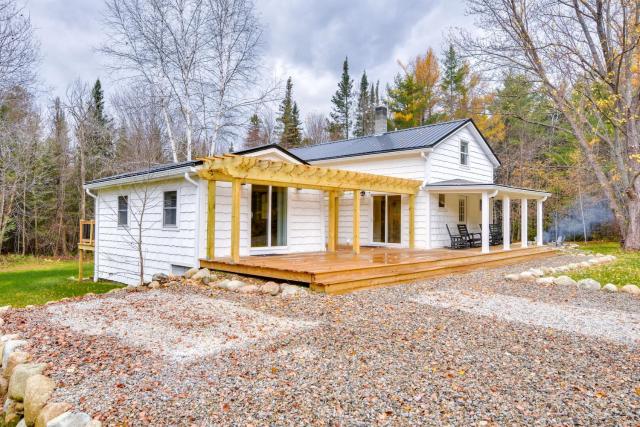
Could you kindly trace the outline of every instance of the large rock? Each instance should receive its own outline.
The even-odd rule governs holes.
[[[554,280],[554,284],[564,286],[568,286],[577,285],[577,282],[571,278],[567,276],[563,275],[563,276],[556,277]]]
[[[35,425],[36,420],[39,414],[50,398],[55,388],[55,382],[51,379],[41,374],[30,377],[27,381],[24,396],[24,416],[26,424],[30,427]]]
[[[546,285],[555,283],[554,282],[554,277],[541,277],[536,279],[536,284]]]
[[[589,290],[599,290],[601,286],[601,284],[597,281],[591,278],[585,278],[587,279],[582,279],[578,281],[578,287]]]
[[[619,291],[623,292],[636,295],[640,295],[640,289],[637,285],[631,284],[625,284]]]
[[[601,289],[605,292],[613,293],[618,292],[618,289],[616,285],[610,283],[608,284],[607,284]]]
[[[284,283],[285,284],[281,284],[281,296],[284,297],[289,297],[299,295],[297,296],[304,294],[304,290],[301,286],[292,285]]]
[[[7,379],[2,376],[0,376],[0,402],[4,398],[8,391],[8,387],[9,383]]]
[[[153,280],[155,281],[151,281],[148,286],[151,289],[156,289],[160,288],[161,284],[159,281]]]
[[[9,355],[13,352],[18,348],[23,346],[27,344],[27,340],[10,339],[4,343],[2,355],[2,366],[6,368],[7,364]]]
[[[534,274],[532,272],[528,271],[525,271],[519,274],[521,280],[531,280],[535,278]]]
[[[66,412],[53,419],[46,424],[47,427],[85,427],[92,421],[91,416],[87,414],[82,412]]]
[[[545,273],[544,272],[542,269],[534,268],[532,269],[530,269],[529,272],[535,277],[540,278],[538,277],[543,277]]]
[[[515,273],[513,274],[509,274],[505,275],[505,279],[509,281],[516,281],[520,279],[520,275]]]
[[[217,283],[216,286],[220,288],[232,291],[235,291],[247,285],[246,283],[240,280],[232,280],[226,279]]]
[[[167,274],[163,273],[159,272],[161,273],[157,273],[153,274],[152,278],[152,282],[155,281],[161,283],[168,281],[169,278]]]
[[[243,286],[237,289],[237,292],[246,294],[257,293],[261,290],[258,286],[252,284],[248,284],[245,286]]]
[[[264,283],[260,288],[261,293],[270,295],[274,296],[280,293],[280,286],[278,283],[271,281]]]
[[[29,362],[31,358],[29,354],[25,352],[19,351],[15,351],[9,355],[6,366],[4,372],[4,378],[10,379],[16,366]]]
[[[196,273],[192,276],[191,277],[192,280],[198,281],[198,280],[205,284],[208,284],[211,278],[211,274],[209,270],[206,268],[202,268]]]
[[[8,393],[10,398],[21,402],[24,398],[27,380],[36,375],[42,374],[47,365],[40,363],[28,363],[19,365],[15,369],[10,380]]]
[[[22,417],[23,408],[21,403],[11,399],[7,398],[3,406],[3,411],[2,415],[5,419],[3,421],[0,417],[0,424],[4,427],[16,427]],[[4,424],[1,422],[4,421]]]
[[[10,305],[0,306],[0,315],[4,314],[5,313],[11,309],[11,307]]]
[[[41,410],[37,418],[35,423],[35,427],[46,427],[50,421],[54,419],[64,413],[70,410],[73,407],[69,404],[64,402],[50,402]]]
[[[191,279],[193,276],[194,275],[199,272],[199,268],[198,267],[194,267],[188,270],[184,273],[184,277],[187,279]]]

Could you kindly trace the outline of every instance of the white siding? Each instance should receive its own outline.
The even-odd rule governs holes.
[[[431,205],[432,209],[431,216],[431,239],[433,248],[445,247],[450,245],[450,239],[445,225],[448,225],[452,233],[457,234],[457,224],[459,223],[458,208],[459,198],[465,198],[466,202],[467,215],[466,222],[470,231],[475,232],[480,232],[479,224],[481,223],[480,198],[480,194],[445,194],[445,207],[441,209],[438,205],[438,193],[431,193]]]
[[[483,146],[483,142],[477,140],[467,127],[465,127],[454,134],[447,139],[436,146],[430,157],[429,182],[435,182],[456,179],[462,179],[479,182],[493,182],[494,178],[494,167]],[[460,141],[465,139],[469,144],[469,163],[467,167],[460,164]]]
[[[142,241],[146,281],[155,272],[170,273],[172,264],[190,267],[196,265],[197,259],[195,240],[197,217],[197,188],[183,179],[174,180],[147,184],[147,203],[143,202],[145,198],[144,184],[102,190],[97,193],[98,199],[97,203],[98,209],[96,216],[98,220],[97,237],[99,244],[96,256],[96,270],[97,277],[129,284],[138,284],[139,259],[136,244],[138,240],[139,224],[142,224]],[[162,217],[163,191],[178,190],[178,228],[163,228]],[[127,195],[129,199],[129,225],[127,229],[117,226],[117,199],[118,195]]]
[[[391,153],[375,155],[363,157],[355,157],[311,163],[319,166],[347,170],[397,177],[424,180],[425,164],[418,150],[405,153]]]

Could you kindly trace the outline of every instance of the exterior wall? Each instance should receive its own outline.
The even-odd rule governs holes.
[[[480,232],[481,214],[480,203],[481,195],[477,194],[445,194],[445,208],[440,208],[438,204],[438,193],[430,193],[431,211],[431,248],[438,248],[450,245],[450,239],[446,227],[447,224],[452,232],[457,234],[457,224],[460,223],[458,213],[458,204],[460,198],[466,198],[467,214],[466,223],[470,232]]]
[[[96,236],[97,243],[96,254],[95,276],[128,284],[138,284],[139,259],[136,244],[138,240],[139,218],[142,212],[142,239],[146,280],[150,279],[151,274],[158,272],[171,273],[173,264],[189,268],[197,264],[198,252],[194,243],[199,221],[197,210],[199,205],[198,192],[195,186],[183,179],[175,179],[160,182],[125,186],[97,191]],[[177,228],[162,228],[162,215],[163,191],[178,190],[178,207]],[[118,195],[127,195],[129,199],[129,227],[125,228],[117,226],[117,199]],[[147,189],[147,202],[143,203],[145,196],[145,184]]]

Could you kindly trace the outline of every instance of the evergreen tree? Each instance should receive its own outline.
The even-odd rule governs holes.
[[[262,129],[260,119],[256,112],[251,117],[249,123],[247,134],[245,141],[245,148],[251,148],[256,147],[262,145],[263,140],[262,135]]]
[[[354,136],[361,137],[369,134],[369,111],[370,109],[368,91],[369,86],[367,78],[366,71],[364,71],[360,81],[355,116]]]
[[[104,113],[104,95],[100,80],[101,79],[97,79],[92,89],[91,96],[92,103],[91,106],[91,110],[93,119],[99,124],[103,126],[107,125],[107,119]]]
[[[464,92],[464,83],[468,69],[458,56],[453,46],[454,45],[450,45],[444,57],[443,64],[442,78],[440,86],[442,92],[444,113],[450,118],[454,118],[459,110],[461,102],[461,98]]]
[[[353,102],[353,81],[349,75],[348,57],[344,59],[343,66],[342,78],[338,84],[338,88],[331,100],[333,104],[331,115],[331,133],[338,131],[341,138],[349,138],[351,123],[350,116],[352,113],[351,109]]]
[[[88,108],[89,114],[88,121],[84,124],[87,136],[87,144],[86,151],[88,155],[88,178],[91,179],[113,172],[110,168],[113,166],[111,160],[115,154],[115,148],[112,143],[112,134],[111,121],[104,112],[104,93],[99,79],[97,79],[91,91],[91,95]]]
[[[298,108],[292,97],[292,90],[293,86],[291,77],[289,77],[287,81],[285,95],[279,109],[280,116],[276,119],[278,123],[277,130],[280,136],[280,144],[286,148],[300,146],[302,141],[301,134],[299,114]]]

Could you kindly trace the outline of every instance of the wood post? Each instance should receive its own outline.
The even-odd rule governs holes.
[[[79,253],[79,266],[78,281],[81,282],[83,281],[84,254],[84,250],[80,248]]]
[[[335,252],[336,248],[337,234],[337,196],[335,191],[330,191],[328,196],[329,200],[328,229],[328,241],[327,248],[328,252]]]
[[[360,190],[354,190],[353,193],[353,239],[352,243],[353,251],[356,255],[360,253]]]
[[[415,206],[416,194],[409,194],[409,246],[410,250],[415,248]]]
[[[537,229],[536,242],[537,246],[543,246],[544,243],[543,238],[543,200],[539,199],[537,201],[537,213],[536,217],[537,225]]]
[[[503,232],[503,250],[507,251],[510,250],[511,238],[511,221],[510,217],[511,209],[511,200],[509,196],[505,195],[502,200],[503,216],[503,226],[502,224]]]
[[[231,230],[231,258],[234,263],[238,263],[240,259],[240,213],[241,191],[241,183],[240,179],[234,178],[232,182],[232,207]]]
[[[521,201],[521,247],[524,248],[528,247],[528,202],[526,198],[522,198]]]
[[[482,222],[481,237],[482,248],[481,251],[483,253],[490,253],[490,209],[489,196],[488,192],[484,191],[481,196],[482,197],[481,208],[482,206],[481,217]]]
[[[206,255],[208,260],[213,260],[215,255],[215,209],[216,187],[216,181],[210,180],[208,182],[207,215],[207,239],[206,237],[207,246]]]

